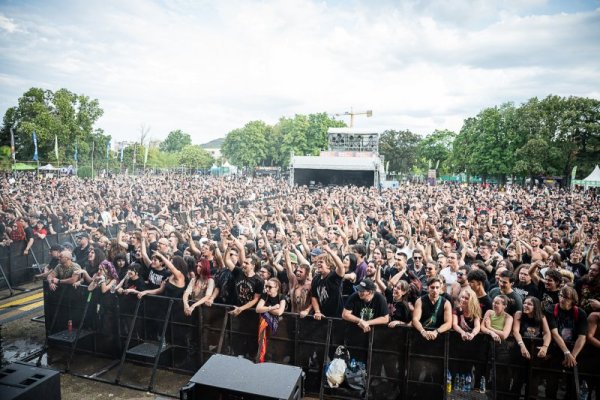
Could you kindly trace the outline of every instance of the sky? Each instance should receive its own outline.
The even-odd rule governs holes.
[[[105,112],[95,125],[117,140],[139,140],[141,126],[149,127],[148,138],[163,140],[171,130],[180,129],[190,134],[196,145],[219,138],[255,119],[274,125],[281,117],[324,112],[331,115],[372,110],[372,118],[357,114],[353,125],[358,128],[410,130],[423,136],[441,128],[459,132],[465,119],[477,115],[482,109],[513,101],[517,106],[532,97],[544,98],[549,95],[590,97],[600,99],[600,0],[458,0],[334,1],[292,0],[166,0],[0,1],[0,115],[17,103],[19,97],[32,86],[53,90],[62,88],[97,99]],[[349,117],[337,116],[349,124]]]

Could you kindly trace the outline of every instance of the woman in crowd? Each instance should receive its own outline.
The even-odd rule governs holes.
[[[156,251],[152,256],[153,266],[157,262],[166,267],[170,273],[167,278],[162,280],[157,288],[141,291],[143,292],[138,293],[138,298],[142,298],[144,296],[149,294],[154,295],[163,295],[167,297],[180,298],[182,297],[185,290],[186,284],[187,264],[183,258],[178,256],[173,257],[172,262],[160,252]]]
[[[275,333],[278,327],[279,318],[285,310],[286,306],[286,302],[285,298],[281,292],[281,282],[276,278],[271,278],[264,285],[265,292],[261,296],[256,308],[256,312],[260,315],[258,333],[258,349],[257,361],[263,363],[265,359],[268,337]]]
[[[100,264],[97,272],[91,279],[89,283],[88,290],[91,291],[95,290],[96,288],[100,288],[101,292],[105,293],[115,287],[119,283],[119,279],[116,271],[112,263],[107,260],[103,260]]]
[[[212,295],[215,285],[214,280],[211,275],[209,263],[198,261],[196,265],[196,273],[192,272],[190,273],[192,277],[183,295],[183,306],[185,315],[190,316],[196,307],[200,306],[206,302]],[[193,302],[191,305],[188,303]]]
[[[523,339],[542,339],[543,343],[538,348],[539,350],[536,355],[539,358],[545,358],[551,341],[551,336],[548,323],[542,309],[541,303],[538,298],[531,296],[527,296],[523,303],[523,311],[518,311],[515,313],[512,331],[515,339],[519,347],[522,356],[530,361],[531,355]]]
[[[507,339],[510,335],[511,329],[512,329],[513,317],[506,312],[505,310],[508,303],[508,298],[504,295],[498,295],[493,300],[493,308],[485,313],[481,327],[481,332],[490,335],[494,341],[499,343]]]
[[[393,328],[399,326],[411,326],[412,322],[412,312],[414,308],[414,304],[409,303],[410,286],[408,282],[401,279],[398,274],[391,279],[388,287],[386,288],[385,293],[386,298],[390,315],[390,322],[388,323],[388,327]]]
[[[465,341],[471,341],[479,332],[481,328],[481,308],[475,292],[468,287],[461,289],[458,299],[458,305],[453,310],[453,328],[461,337]]]

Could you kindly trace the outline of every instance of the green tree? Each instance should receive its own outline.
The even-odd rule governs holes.
[[[418,154],[424,163],[423,167],[431,162],[432,167],[439,163],[439,170],[445,172],[450,172],[450,165],[446,162],[449,158],[452,151],[452,147],[454,140],[456,137],[456,133],[448,130],[435,130],[434,132],[421,140],[418,146]]]
[[[197,145],[188,145],[183,148],[179,154],[178,159],[180,165],[192,169],[208,169],[214,164],[214,160],[212,156],[205,150],[201,146]]]
[[[227,134],[221,148],[222,155],[233,165],[240,167],[248,167],[253,168],[264,162],[267,158],[267,137],[272,134],[272,127],[261,121],[253,121],[246,124],[243,128],[235,129]]]
[[[534,177],[548,172],[549,161],[553,158],[554,154],[557,150],[546,140],[542,138],[530,138],[528,142],[516,151],[516,156],[517,160],[514,166],[514,172],[518,175],[531,177],[531,184],[533,187],[534,181]]]
[[[36,132],[40,162],[57,162],[54,153],[54,134],[58,138],[59,156],[62,164],[72,162],[74,149],[73,143],[91,143],[93,136],[99,133],[103,136],[102,140],[108,141],[110,138],[103,133],[95,130],[94,125],[103,114],[103,110],[100,108],[98,100],[90,100],[87,96],[75,94],[64,88],[54,92],[40,88],[31,88],[18,99],[18,105],[8,109],[3,118],[3,123],[0,133],[0,144],[10,144],[10,127],[14,126],[16,155],[17,159],[24,160],[31,160],[34,151],[32,132]],[[91,155],[80,151],[80,161],[87,160]]]
[[[160,143],[159,147],[160,151],[173,153],[181,151],[185,146],[191,145],[191,136],[178,129],[170,132],[165,140]]]
[[[408,130],[401,131],[391,130],[385,130],[380,137],[379,151],[385,158],[385,162],[389,164],[388,171],[406,174],[411,172],[413,166],[415,166],[417,161],[417,152],[419,144],[422,140],[420,136]]]

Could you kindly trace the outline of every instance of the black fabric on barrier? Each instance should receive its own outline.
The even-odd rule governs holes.
[[[491,372],[490,346],[495,346],[497,361],[496,368],[504,378],[525,385],[531,374],[534,381],[542,382],[541,378],[548,375],[547,368],[564,376],[561,365],[552,365],[542,360],[525,361],[514,349],[514,341],[509,340],[505,350],[491,341],[487,335],[479,335],[468,344],[453,332],[443,334],[434,342],[425,341],[414,329],[401,327],[393,328],[375,327],[371,361],[370,394],[373,398],[442,398],[446,378],[445,361],[452,373],[475,367],[477,381],[483,374],[489,379]],[[160,360],[159,367],[194,374],[202,365],[201,360],[207,361],[217,350],[221,330],[228,307],[216,304],[211,307],[202,307],[190,317],[183,315],[181,300],[176,299],[169,319],[166,342],[170,348]],[[307,374],[305,387],[308,393],[317,393],[320,386],[327,333],[327,322],[308,318],[300,319],[296,314],[284,314],[277,333],[270,337],[267,349],[267,359],[273,362],[301,366]],[[78,350],[119,359],[131,325],[137,296],[123,296],[107,293],[103,295],[96,290],[90,299],[89,313],[83,327],[97,331],[92,339],[77,344]],[[87,288],[64,286],[52,293],[45,284],[46,334],[67,329],[67,322],[71,318],[74,327],[78,326],[88,294]],[[257,350],[257,332],[258,314],[251,310],[229,320],[226,327],[221,354],[240,355],[253,360]],[[165,317],[163,313],[170,299],[159,296],[145,296],[142,301],[130,348],[146,340],[156,340],[156,329],[153,325],[162,326]],[[367,363],[367,334],[354,337],[346,336],[347,322],[334,318],[332,326],[331,353],[340,344],[347,344],[352,358]],[[600,380],[597,361],[600,351],[587,345],[578,360],[579,373],[591,386]],[[328,394],[352,397],[352,393],[327,389]],[[52,316],[58,310],[55,326],[51,329]],[[540,344],[525,340],[531,350]],[[66,291],[60,304],[58,303],[61,291]],[[492,385],[488,380],[488,391]]]
[[[60,233],[52,235],[47,235],[45,239],[36,238],[32,247],[28,255],[22,255],[26,245],[26,241],[13,242],[8,246],[0,247],[0,262],[9,282],[11,286],[15,287],[31,281],[34,275],[38,273],[37,268],[32,268],[34,264],[47,264],[50,260],[49,249],[51,245],[56,244],[64,245],[65,241],[75,245],[74,237],[81,232],[71,232],[67,233]],[[112,237],[116,237],[119,227],[115,225],[107,228],[111,233]],[[134,225],[128,222],[128,229],[133,229]],[[0,289],[5,287],[0,283]]]

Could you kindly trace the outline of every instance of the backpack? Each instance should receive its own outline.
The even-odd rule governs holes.
[[[573,306],[572,310],[573,310],[574,321],[576,322],[578,321],[579,313],[579,309],[577,306]],[[559,304],[555,304],[554,307],[553,314],[554,318],[557,318],[558,316]]]
[[[9,235],[10,239],[13,241],[24,241],[26,238],[26,236],[24,228],[21,222],[18,221],[14,223],[13,228]]]

